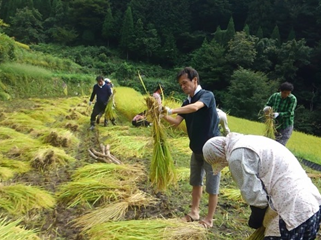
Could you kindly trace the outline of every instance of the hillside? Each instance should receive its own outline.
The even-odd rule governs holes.
[[[117,126],[98,126],[95,131],[88,131],[89,114],[91,110],[87,105],[88,96],[63,98],[49,98],[45,99],[33,98],[1,103],[0,132],[0,158],[1,194],[3,198],[15,200],[5,205],[0,204],[1,215],[11,221],[21,219],[20,226],[35,231],[37,236],[41,239],[108,239],[113,230],[116,237],[113,239],[133,239],[130,235],[143,234],[149,240],[151,236],[157,239],[164,239],[162,234],[155,235],[155,228],[161,232],[166,228],[170,229],[174,240],[179,232],[181,239],[244,239],[253,231],[247,227],[247,219],[249,215],[249,209],[242,201],[228,172],[224,170],[222,177],[221,194],[213,229],[206,233],[204,229],[194,225],[182,224],[179,220],[189,208],[190,190],[188,183],[188,165],[190,152],[186,135],[182,130],[168,130],[168,140],[171,146],[171,151],[179,177],[178,185],[165,193],[155,192],[148,179],[149,166],[152,152],[150,128],[135,128],[131,126],[131,116],[144,107],[143,96],[133,90],[127,88],[117,87],[116,101],[117,105]],[[100,143],[110,144],[110,153],[122,162],[123,170],[115,168],[107,175],[102,173],[94,172],[113,164],[100,163],[90,156],[87,150],[93,148],[100,152]],[[99,228],[95,227],[95,219],[90,213],[97,213],[108,207],[120,206],[119,203],[127,203],[117,219],[101,224]],[[33,191],[28,196],[17,186],[39,188],[41,192],[32,197]],[[320,173],[306,168],[315,183],[321,188]],[[241,119],[230,118],[230,125],[232,129],[236,126]],[[42,205],[39,199],[51,198],[52,205]],[[114,229],[126,229],[126,237],[119,232]],[[201,211],[206,209],[206,198],[202,202]],[[134,194],[138,200],[131,200]],[[103,188],[98,182],[106,184]],[[26,167],[21,169],[21,163]],[[98,179],[99,174],[104,177]],[[27,204],[25,201],[34,203]]]

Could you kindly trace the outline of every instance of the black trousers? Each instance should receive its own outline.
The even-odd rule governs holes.
[[[90,120],[91,121],[91,125],[95,125],[95,121],[98,114],[100,114],[100,113],[105,111],[106,105],[107,104],[101,103],[96,102],[93,109]]]

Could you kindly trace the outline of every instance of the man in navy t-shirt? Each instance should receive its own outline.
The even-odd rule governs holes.
[[[189,222],[194,221],[199,221],[200,217],[200,211],[199,207],[202,194],[203,179],[206,174],[206,191],[209,195],[208,214],[199,222],[208,228],[213,226],[213,218],[218,201],[218,197],[220,178],[220,173],[214,176],[211,166],[204,160],[202,150],[203,146],[207,140],[215,136],[220,136],[219,126],[218,128],[219,120],[216,110],[216,102],[213,93],[201,88],[199,76],[196,70],[187,66],[177,74],[177,80],[184,93],[187,94],[187,98],[183,103],[181,107],[173,109],[166,107],[163,108],[167,114],[162,118],[177,127],[183,120],[185,120],[190,141],[189,145],[192,152],[190,163],[190,184],[192,187],[192,198],[191,211],[185,215],[184,220]],[[172,114],[177,114],[175,118],[170,116]]]
[[[111,90],[110,86],[105,82],[103,77],[101,76],[97,76],[96,78],[97,84],[93,85],[93,90],[89,101],[89,105],[91,105],[96,95],[96,100],[91,116],[90,121],[90,125],[91,125],[90,129],[94,129],[95,123],[96,118],[98,114],[105,111],[106,106],[109,99],[112,93]]]

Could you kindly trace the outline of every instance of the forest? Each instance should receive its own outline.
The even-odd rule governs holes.
[[[321,136],[321,68],[321,0],[300,1],[296,0],[281,1],[271,0],[262,1],[246,0],[240,1],[232,0],[116,0],[3,0],[0,3],[0,32],[9,36],[19,42],[29,45],[32,50],[45,52],[72,60],[96,74],[113,75],[122,85],[137,88],[137,71],[141,72],[150,86],[158,80],[165,84],[165,95],[178,94],[180,91],[175,80],[176,69],[186,66],[191,66],[198,70],[203,87],[214,92],[218,105],[231,115],[260,122],[260,112],[271,93],[276,92],[281,82],[288,81],[294,84],[293,94],[299,99],[295,117],[295,130],[314,135]],[[5,51],[0,49],[0,64],[13,56],[1,54]]]

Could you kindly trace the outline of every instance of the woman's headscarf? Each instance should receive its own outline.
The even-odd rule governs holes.
[[[225,149],[226,143],[226,137],[218,136],[219,137],[214,137],[210,139],[204,144],[203,149],[203,154],[205,161],[212,165],[213,173],[216,174],[222,170],[222,169],[228,165],[228,163],[226,159]]]

